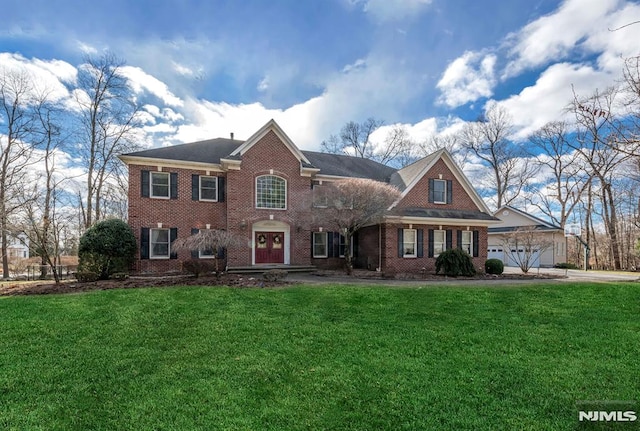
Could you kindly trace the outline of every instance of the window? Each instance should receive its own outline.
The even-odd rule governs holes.
[[[465,251],[471,255],[472,255],[473,247],[473,232],[471,231],[462,231],[461,234],[461,241],[460,248]]]
[[[265,175],[256,178],[256,208],[275,209],[286,209],[286,181],[282,178],[271,175]]]
[[[150,229],[150,258],[170,258],[170,236],[169,229]]]
[[[217,201],[217,177],[205,176],[199,176],[200,184],[200,200],[207,201]]]
[[[158,198],[169,198],[170,196],[169,177],[170,179],[169,173],[161,172],[150,172],[151,182],[151,197]]]
[[[327,232],[313,232],[313,258],[324,258],[328,257],[327,242]]]
[[[433,245],[434,257],[437,257],[441,253],[446,250],[445,245],[446,247],[446,231],[442,230],[435,230],[433,237]]]
[[[403,257],[417,257],[416,250],[416,229],[404,229],[403,234]]]
[[[446,204],[446,181],[437,179],[433,181],[433,193],[434,203]]]

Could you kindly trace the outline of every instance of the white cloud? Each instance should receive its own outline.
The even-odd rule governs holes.
[[[578,95],[588,96],[597,88],[604,88],[614,83],[614,78],[610,73],[596,70],[590,66],[584,65],[576,65],[568,63],[559,63],[550,67],[541,74],[535,84],[522,90],[519,94],[497,103],[503,106],[509,112],[513,119],[514,125],[518,130],[515,139],[523,139],[533,132],[549,122],[564,118],[571,119],[564,110],[573,99],[573,88]]]
[[[258,83],[257,88],[257,90],[263,92],[268,90],[270,85],[270,83],[269,76],[267,75]]]
[[[133,89],[136,93],[140,93],[146,90],[161,99],[166,105],[177,107],[182,106],[183,102],[180,98],[176,97],[168,88],[166,84],[154,77],[148,74],[139,67],[125,66],[121,68],[122,74],[129,79]]]
[[[45,92],[51,101],[58,102],[67,103],[70,97],[70,92],[60,80],[74,80],[75,72],[75,68],[67,63],[57,60],[48,61],[38,60],[29,60],[19,54],[0,53],[0,70],[13,73],[25,73],[30,77],[33,84],[33,89],[36,93]]]
[[[590,38],[593,34],[607,31],[607,15],[620,4],[619,0],[599,0],[595,1],[583,0],[567,0],[554,13],[541,17],[530,23],[517,33],[509,36],[506,42],[509,49],[510,56],[515,57],[506,68],[505,77],[515,76],[525,70],[547,64],[552,61],[564,59],[571,52],[579,48],[584,48],[590,45],[583,41]]]
[[[456,107],[483,97],[490,97],[493,93],[493,89],[496,84],[495,73],[495,66],[497,58],[495,54],[490,54],[484,55],[480,53],[468,51],[448,65],[437,86],[443,93],[438,100],[439,103],[444,104],[450,107]]]

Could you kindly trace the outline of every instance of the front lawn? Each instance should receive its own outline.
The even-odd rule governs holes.
[[[524,287],[450,287],[402,288],[331,286],[276,289],[199,288],[195,287],[116,290],[83,294],[0,298],[0,430],[285,430],[550,429],[575,429],[577,425],[576,400],[639,400],[640,382],[637,375],[640,352],[640,284],[544,284]]]

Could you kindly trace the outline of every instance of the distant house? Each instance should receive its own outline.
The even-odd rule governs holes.
[[[8,240],[7,253],[9,258],[29,258],[29,239],[25,233],[20,233],[16,235],[8,234]]]
[[[138,272],[157,272],[179,271],[183,260],[221,258],[229,269],[307,266],[329,268],[341,266],[344,248],[343,235],[314,225],[308,215],[312,209],[308,198],[314,187],[347,178],[366,178],[395,185],[402,193],[401,197],[389,210],[383,223],[362,228],[354,239],[353,249],[356,265],[362,268],[399,272],[415,272],[435,269],[435,258],[444,250],[455,247],[463,248],[471,254],[476,268],[484,268],[487,246],[487,227],[497,221],[448,152],[441,150],[399,170],[362,158],[300,150],[275,121],[271,120],[246,141],[220,138],[119,155],[129,168],[129,223],[136,236],[140,250],[135,266]],[[225,229],[244,239],[241,245],[209,253],[175,253],[171,244],[176,238],[188,236],[202,229]]]
[[[516,253],[523,253],[523,250],[507,250],[505,246],[505,236],[521,228],[535,228],[540,236],[553,245],[549,248],[539,251],[532,256],[533,267],[552,267],[561,263],[566,263],[566,239],[564,235],[564,231],[561,227],[510,206],[503,206],[493,214],[501,221],[488,229],[488,243],[487,254],[488,258],[496,258],[502,260],[505,266],[518,266],[512,256]]]

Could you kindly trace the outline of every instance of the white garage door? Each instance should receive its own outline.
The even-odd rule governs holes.
[[[488,253],[487,258],[490,259],[498,259],[504,262],[504,252],[502,247],[494,246],[490,246],[488,249]]]
[[[506,260],[505,265],[511,267],[519,267],[521,262],[525,262],[527,258],[527,255],[523,249],[511,249],[511,253],[506,253]],[[529,254],[528,260],[528,264],[529,268],[538,268],[540,263],[540,255],[539,250],[535,250]]]

